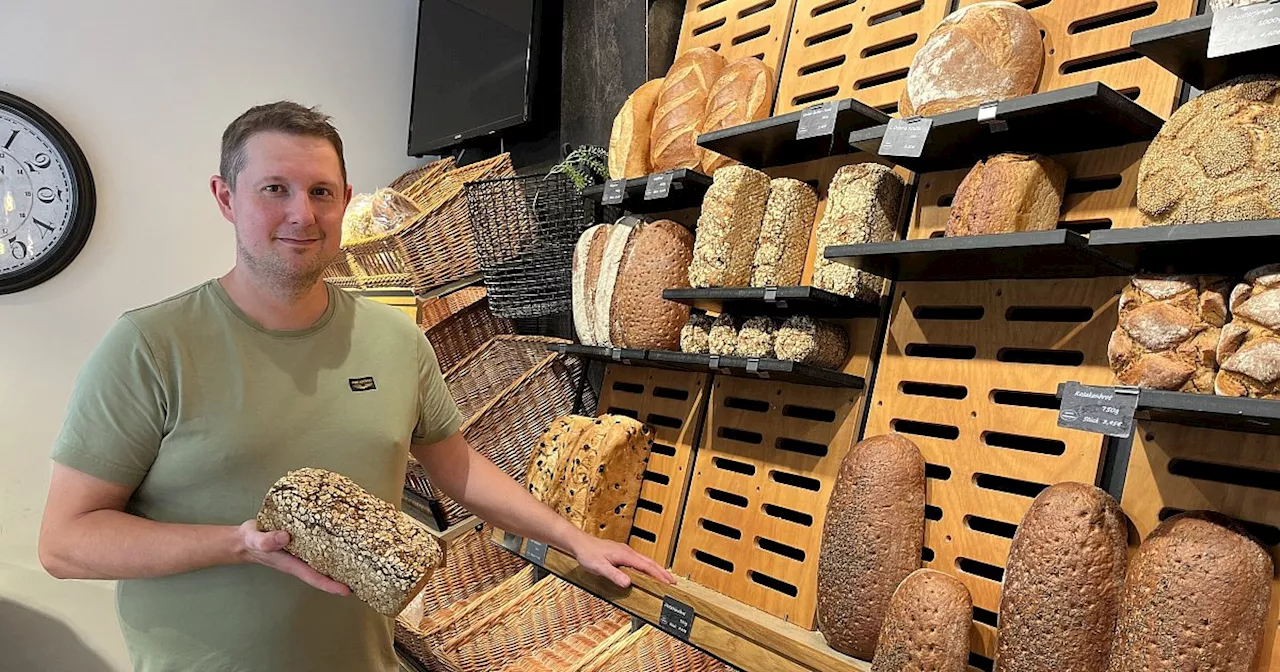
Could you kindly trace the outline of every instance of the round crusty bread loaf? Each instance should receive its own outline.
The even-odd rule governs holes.
[[[1125,518],[1118,503],[1105,491],[1084,483],[1062,482],[1043,490],[1035,499],[1017,527],[1006,564],[999,616],[1000,631],[995,669],[1001,672],[1038,672],[1044,670],[1067,672],[1105,672],[1123,592],[1127,558]]]
[[[693,236],[686,228],[670,220],[660,220],[656,222],[638,225],[628,241],[619,266],[611,304],[608,327],[614,347],[625,348],[673,350],[678,347],[681,328],[690,316],[690,306],[663,299],[663,289],[688,287],[687,270],[692,258]]]
[[[1109,672],[1181,672],[1187,670],[1211,670],[1215,672],[1252,672],[1265,638],[1265,629],[1276,627],[1267,617],[1272,584],[1273,562],[1267,551],[1236,522],[1213,512],[1199,511],[1174,515],[1162,523],[1145,539],[1131,563],[1109,667]]]
[[[1211,89],[1175,111],[1150,144],[1140,164],[1136,203],[1149,224],[1165,225],[1280,218],[1280,77],[1273,75],[1251,75],[1235,79]]]
[[[889,434],[868,438],[855,445],[842,461],[827,507],[818,567],[817,615],[819,628],[830,646],[839,652],[870,661],[891,599],[899,584],[921,566],[924,531],[925,487],[924,461],[917,446],[903,435]]]
[[[1224,326],[1218,343],[1216,357],[1220,368],[1216,376],[1214,390],[1217,394],[1227,396],[1241,396],[1269,399],[1280,399],[1280,264],[1255,268],[1233,289],[1230,299],[1230,322]]]
[[[967,588],[952,576],[931,569],[919,569],[909,575],[894,591],[880,633],[872,665],[872,672],[966,672],[968,659],[970,630],[972,626],[972,598]]]
[[[700,132],[705,133],[741,125],[768,117],[773,103],[775,81],[772,69],[759,58],[748,56],[729,63],[722,71],[709,91]],[[730,158],[709,150],[702,149],[701,168],[706,175],[712,175],[720,168],[737,162]]]
[[[975,235],[1051,230],[1056,228],[1067,179],[1066,170],[1058,163],[1044,156],[1004,153],[977,163],[958,187],[946,227],[946,236]]]
[[[726,64],[724,57],[710,48],[698,47],[690,50],[676,58],[664,79],[653,114],[650,138],[650,171],[661,172],[683,167],[695,169],[699,167],[702,155],[701,148],[695,143],[701,131],[707,99],[711,88]]]
[[[649,81],[637,88],[626,100],[613,121],[608,152],[608,168],[611,179],[635,178],[650,174],[650,137],[653,113],[663,81],[662,77]]]
[[[1035,92],[1044,64],[1044,48],[1039,26],[1029,11],[1011,2],[991,1],[968,5],[950,14],[937,26],[914,56],[899,104],[899,112],[902,117],[935,115],[1026,95]]]
[[[1136,276],[1123,290],[1119,303],[1119,320],[1108,344],[1108,361],[1120,384],[1156,389],[1205,394],[1212,394],[1215,369],[1215,351],[1226,315],[1225,279],[1208,276]]]

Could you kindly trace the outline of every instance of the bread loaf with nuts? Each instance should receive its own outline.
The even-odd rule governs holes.
[[[817,207],[817,195],[813,188],[803,182],[788,178],[776,178],[771,181],[753,263],[750,284],[755,287],[774,286],[793,286],[801,284]]]
[[[813,286],[843,295],[866,300],[877,300],[884,287],[884,279],[827,258],[821,252],[828,246],[892,241],[902,205],[904,186],[902,179],[890,169],[878,164],[864,163],[840,167],[829,186],[827,208],[815,234],[818,252],[815,259]]]
[[[1230,297],[1230,322],[1225,325],[1221,333],[1216,355],[1219,368],[1215,381],[1215,390],[1218,395],[1272,399],[1280,399],[1280,264],[1257,268],[1246,274],[1243,282],[1235,286]]]
[[[837,369],[841,367],[848,357],[850,345],[847,332],[839,326],[804,315],[795,315],[787,319],[778,330],[774,341],[777,358],[825,368]]]
[[[909,575],[895,590],[890,600],[880,633],[872,663],[872,672],[966,672],[969,650],[969,634],[972,623],[972,598],[967,588],[958,580],[944,573],[928,569],[919,569]]]
[[[721,314],[713,322],[708,334],[708,351],[710,355],[727,356],[734,356],[736,352],[738,333],[741,327],[741,320],[729,314]]]
[[[1108,360],[1119,384],[1165,390],[1212,394],[1219,335],[1226,318],[1225,279],[1208,276],[1136,276],[1123,290],[1119,303],[1119,323],[1108,344]]]
[[[730,166],[719,170],[705,196],[698,222],[692,262],[689,268],[689,282],[692,287],[741,287],[749,284],[769,191],[770,178],[763,173],[745,166]]]
[[[700,47],[692,49],[677,57],[664,78],[653,114],[650,138],[650,170],[655,173],[680,168],[699,168],[702,156],[701,148],[696,144],[697,136],[701,133],[707,101],[712,87],[726,64],[725,58],[712,49]]]

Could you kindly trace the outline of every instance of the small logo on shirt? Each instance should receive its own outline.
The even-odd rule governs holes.
[[[349,379],[349,385],[351,390],[355,392],[360,392],[372,390],[376,390],[376,385],[373,377],[362,377],[360,378],[353,378]]]

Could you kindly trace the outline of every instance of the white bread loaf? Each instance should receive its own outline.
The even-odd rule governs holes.
[[[1261,267],[1248,272],[1242,283],[1236,285],[1230,296],[1230,321],[1222,330],[1216,353],[1219,369],[1215,381],[1215,393],[1226,396],[1241,396],[1268,399],[1280,399],[1280,264]]]
[[[883,290],[884,279],[826,258],[822,251],[828,246],[893,241],[902,203],[904,186],[901,178],[889,168],[878,164],[863,163],[840,167],[829,186],[826,210],[816,232],[817,252],[815,260],[813,286],[842,295],[868,300],[877,300]]]
[[[707,101],[711,88],[726,64],[723,56],[708,48],[699,47],[690,50],[676,58],[663,81],[653,115],[650,137],[650,170],[656,173],[683,167],[697,169],[700,165],[702,153],[696,142],[702,126]]]
[[[627,98],[614,120],[611,132],[608,155],[610,179],[626,179],[644,176],[650,174],[650,137],[654,109],[664,80],[659,78],[647,82],[639,87]]]
[[[1212,393],[1215,370],[1215,351],[1226,315],[1225,282],[1222,278],[1206,276],[1136,276],[1123,290],[1119,303],[1119,322],[1108,344],[1108,361],[1120,384],[1165,390],[1207,394]]]
[[[801,283],[817,206],[817,195],[813,188],[803,182],[788,178],[776,178],[771,181],[761,228],[752,267],[751,286],[795,286]]]
[[[767,64],[755,57],[744,57],[728,64],[716,80],[708,94],[701,133],[733,127],[768,117],[773,103],[775,84],[774,72]],[[720,154],[702,149],[701,172],[711,176],[721,168],[736,162]]]
[[[584,345],[593,346],[601,345],[599,336],[596,332],[595,293],[597,284],[594,279],[599,277],[600,264],[603,258],[604,242],[608,237],[613,225],[601,225],[591,226],[581,235],[575,247],[572,263],[571,290],[574,325],[580,342]]]
[[[767,202],[770,179],[764,173],[745,166],[727,166],[718,171],[704,198],[702,209],[699,217],[692,263],[689,267],[689,280],[692,287],[748,287]]]

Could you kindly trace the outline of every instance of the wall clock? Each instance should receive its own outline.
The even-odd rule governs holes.
[[[60,272],[78,255],[88,238],[93,223],[96,206],[95,188],[88,163],[74,139],[54,118],[32,103],[0,90],[0,294],[16,292],[38,285]]]

